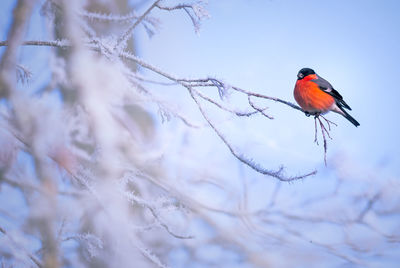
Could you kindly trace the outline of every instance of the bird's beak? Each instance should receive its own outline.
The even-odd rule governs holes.
[[[301,79],[303,78],[303,74],[299,73],[298,72],[297,76],[300,80]]]

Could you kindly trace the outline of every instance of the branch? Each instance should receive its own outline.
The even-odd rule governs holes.
[[[267,108],[264,108],[262,109],[256,106],[251,100],[251,96],[249,94],[248,96],[248,102],[252,108],[260,113],[264,116],[268,118],[269,119],[274,119],[273,117],[269,115],[264,112]]]
[[[126,51],[122,51],[117,54],[120,58],[133,61],[139,65],[160,75],[170,80],[179,84],[187,89],[197,105],[203,117],[236,158],[256,171],[264,175],[268,175],[283,181],[290,181],[302,179],[309,176],[315,175],[318,172],[315,170],[306,174],[298,176],[287,177],[283,175],[283,168],[281,168],[277,171],[272,171],[265,168],[242,155],[233,148],[222,134],[209,119],[198,100],[194,95],[194,90],[191,84],[194,83],[195,86],[204,83],[208,86],[213,86],[218,88],[220,96],[223,96],[224,92],[227,88],[223,82],[214,78],[187,79],[183,78],[179,78],[160,69],[148,63],[136,56]],[[303,110],[298,106],[290,102],[285,101],[281,99],[249,91],[233,86],[231,88],[248,96],[248,97],[252,96],[258,98],[271,100],[282,103],[292,108],[303,112]],[[69,45],[67,41],[63,40],[61,41],[27,41],[22,44],[27,45],[35,45],[36,42],[41,45],[48,44],[49,46],[60,47],[68,47]],[[88,47],[96,51],[102,52],[101,42],[98,39],[96,42],[87,44]],[[0,46],[8,45],[6,41],[0,42]],[[210,102],[216,105],[215,100]],[[258,111],[257,108],[251,107]]]
[[[157,3],[156,7],[162,10],[172,11],[173,10],[184,9],[189,8],[193,8],[192,5],[188,4],[179,4],[175,6],[171,7],[161,6],[158,4]]]
[[[243,155],[238,153],[230,144],[223,135],[210,120],[196,97],[194,92],[192,88],[188,86],[186,86],[192,98],[197,105],[203,117],[214,131],[224,143],[228,148],[233,155],[240,161],[259,173],[273,177],[281,181],[292,181],[301,179],[316,174],[316,171],[304,175],[289,177],[283,176],[283,166],[277,171],[268,170],[260,165],[247,158]]]
[[[16,79],[14,74],[16,69],[17,61],[17,54],[19,45],[22,43],[22,39],[25,32],[26,25],[32,11],[35,1],[33,0],[19,0],[15,7],[13,11],[13,15],[12,24],[10,30],[8,34],[8,42],[7,47],[2,56],[0,63],[0,97],[7,97],[14,88],[16,83]]]
[[[217,81],[222,84],[222,82],[216,79],[212,78],[189,79],[179,78],[171,74],[167,73],[160,69],[148,63],[136,56],[126,51],[122,51],[117,55],[122,58],[133,61],[141,66],[158,74],[174,82],[183,86],[200,87],[216,87],[215,83],[210,82],[213,81]],[[304,112],[300,107],[290,102],[283,100],[279,98],[265,95],[242,89],[233,85],[231,88],[248,96],[252,96],[258,98],[272,100],[286,105],[294,109]],[[53,41],[25,41],[20,45],[33,46],[48,46],[62,48],[67,48],[71,46],[68,40],[55,40]],[[98,45],[91,43],[87,43],[88,47],[97,51],[101,51]],[[0,47],[9,45],[9,41],[0,41]]]
[[[222,110],[226,111],[240,117],[244,116],[249,117],[257,113],[259,111],[245,112],[236,111],[234,110],[224,106],[217,102],[205,95],[198,91],[193,88],[192,88],[198,96],[199,96],[203,99],[213,104]]]
[[[170,227],[165,223],[161,219],[156,211],[157,209],[151,205],[147,201],[143,200],[139,197],[138,197],[131,193],[125,192],[125,195],[129,201],[133,202],[146,208],[150,211],[152,215],[158,224],[162,227],[172,236],[179,239],[192,239],[195,237],[193,236],[186,236],[177,234],[170,230]]]
[[[331,139],[332,139],[329,133],[330,129],[331,131],[331,125],[329,124],[334,124],[336,127],[336,123],[333,122],[327,119],[323,116],[319,114],[318,114],[314,116],[315,136],[314,142],[318,145],[317,130],[318,129],[317,124],[317,119],[318,121],[320,126],[323,139],[324,151],[324,160],[325,166],[327,166],[327,162],[326,158],[327,152],[327,141],[326,136],[327,136]],[[328,128],[324,125],[320,118],[321,117],[326,121]]]
[[[121,22],[130,21],[134,19],[138,19],[138,16],[133,12],[125,15],[121,15],[103,14],[94,12],[90,12],[85,10],[81,11],[78,11],[78,14],[83,17],[93,20],[106,21],[112,21]]]
[[[123,47],[132,34],[134,30],[141,21],[149,14],[152,9],[156,7],[156,5],[162,0],[156,0],[143,14],[139,17],[131,27],[129,27],[127,31],[119,38],[118,39],[116,44],[114,48],[115,49],[119,48],[121,46]]]
[[[272,97],[257,93],[249,91],[236,87],[233,86],[232,88],[237,91],[240,92],[241,92],[249,96],[253,96],[259,98],[271,100],[282,103],[289,106],[294,109],[304,112],[300,107],[290,102],[274,97]]]
[[[126,59],[131,60],[145,68],[150,70],[170,80],[178,83],[185,87],[188,86],[192,87],[193,82],[195,87],[202,86],[210,86],[219,87],[214,83],[211,81],[216,81],[223,85],[224,83],[216,79],[212,78],[189,79],[179,78],[167,73],[148,63],[144,61],[138,57],[128,52],[124,51],[119,54],[119,56]],[[232,86],[231,88],[237,91],[245,94],[249,96],[253,96],[258,98],[271,100],[282,103],[294,109],[304,112],[300,107],[290,102],[283,100],[279,98],[269,96],[245,90],[238,87]]]
[[[180,9],[184,10],[191,20],[194,27],[196,33],[199,31],[200,27],[200,21],[204,18],[208,18],[210,17],[208,13],[201,5],[192,3],[194,4],[179,4],[175,6],[169,7],[165,6],[161,6],[157,4],[157,8],[168,11],[178,10]],[[191,12],[192,10],[193,14]]]
[[[373,207],[376,202],[379,201],[380,196],[381,198],[381,193],[377,192],[372,198],[368,199],[367,203],[364,209],[361,211],[356,220],[358,222],[363,222],[365,216]]]
[[[49,47],[66,48],[70,48],[71,46],[70,42],[67,40],[59,40],[47,41],[39,40],[31,41],[33,40],[29,41],[24,41],[19,45],[30,46],[45,46]],[[0,41],[0,47],[3,46],[8,46],[10,45],[10,41],[8,40],[4,40],[6,41]]]
[[[5,229],[0,226],[0,233],[1,233],[9,239],[11,243],[19,249],[21,249],[29,258],[29,259],[35,263],[37,267],[42,268],[43,266],[40,261],[39,259],[38,259],[32,254],[26,250],[23,246],[18,244],[13,238],[13,237],[10,236]]]

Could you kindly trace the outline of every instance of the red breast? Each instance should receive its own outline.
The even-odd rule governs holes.
[[[300,80],[297,80],[294,91],[294,95],[295,99],[302,109],[308,112],[312,113],[316,112],[323,113],[329,111],[332,106],[335,102],[334,98],[328,94],[322,91],[317,84],[311,81],[311,80],[319,78],[314,74],[307,76]]]

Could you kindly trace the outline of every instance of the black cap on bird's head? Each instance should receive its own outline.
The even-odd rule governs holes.
[[[300,80],[307,76],[311,74],[316,74],[314,70],[310,68],[304,68],[300,70],[297,75],[298,79],[299,80]]]

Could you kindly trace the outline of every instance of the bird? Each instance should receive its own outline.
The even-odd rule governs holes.
[[[344,101],[342,96],[333,87],[327,80],[316,74],[314,70],[310,68],[302,68],[297,75],[297,79],[294,90],[294,97],[296,101],[304,111],[307,116],[313,115],[317,117],[322,114],[325,114],[330,111],[340,114],[352,123],[357,128],[360,124],[344,109],[352,110],[348,104]]]

